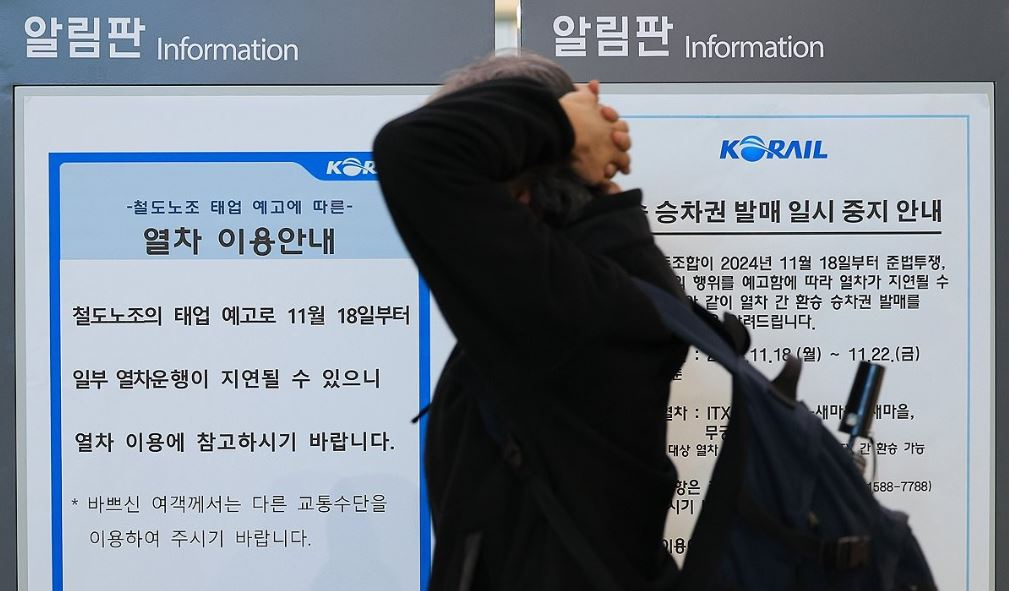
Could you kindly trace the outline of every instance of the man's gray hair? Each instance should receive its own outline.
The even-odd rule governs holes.
[[[559,65],[539,55],[525,51],[520,53],[516,50],[507,50],[509,53],[497,53],[449,73],[443,85],[432,98],[437,98],[464,88],[489,80],[512,77],[528,78],[541,83],[558,98],[575,89],[573,80]]]
[[[442,87],[432,96],[432,100],[489,80],[513,77],[527,78],[542,83],[557,99],[576,89],[573,80],[560,66],[541,56],[524,51],[493,55],[452,72],[447,77]],[[562,226],[573,220],[584,206],[598,196],[599,192],[585,183],[567,162],[559,165],[529,171],[513,181],[515,185],[528,189],[530,194],[530,206],[546,223],[556,226]]]

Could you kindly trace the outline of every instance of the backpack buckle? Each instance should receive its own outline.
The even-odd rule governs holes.
[[[824,542],[821,547],[821,563],[826,567],[838,570],[848,570],[858,568],[869,563],[870,556],[871,538],[867,536],[846,536],[830,542]]]

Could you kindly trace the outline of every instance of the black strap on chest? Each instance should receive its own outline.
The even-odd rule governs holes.
[[[524,487],[533,497],[545,519],[562,543],[591,582],[595,591],[622,591],[623,587],[618,584],[597,553],[580,531],[564,506],[541,476],[528,466],[525,455],[513,432],[515,426],[505,426],[489,400],[481,398],[478,402],[480,414],[488,434],[500,448],[502,459],[518,478]]]

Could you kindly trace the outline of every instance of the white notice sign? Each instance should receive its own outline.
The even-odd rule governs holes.
[[[749,329],[753,338],[749,360],[773,377],[789,354],[805,362],[798,396],[835,430],[860,360],[885,365],[885,377],[873,427],[874,441],[860,440],[854,451],[876,467],[872,488],[883,505],[907,511],[941,589],[987,589],[990,564],[992,409],[992,108],[991,85],[840,86],[651,86],[616,87],[603,95],[630,121],[634,140],[632,176],[623,183],[644,188],[647,211],[656,238],[692,297],[713,312],[732,311]],[[669,451],[683,480],[670,512],[667,533],[670,550],[682,559],[721,442],[730,409],[728,377],[712,363],[692,354],[672,390],[669,409]]]
[[[21,280],[19,295],[25,321],[20,332],[22,547],[28,589],[379,589],[415,591],[426,585],[432,539],[420,467],[422,427],[408,421],[429,399],[431,378],[430,296],[387,216],[369,149],[380,124],[422,101],[424,90],[269,89],[216,91],[179,88],[107,91],[19,90]]]

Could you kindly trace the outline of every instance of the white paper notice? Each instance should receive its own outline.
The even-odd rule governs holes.
[[[420,471],[422,429],[408,421],[430,396],[430,297],[392,226],[379,192],[369,145],[381,122],[420,103],[422,96],[364,90],[327,96],[199,96],[198,91],[165,90],[172,96],[36,96],[22,101],[23,179],[22,304],[25,308],[23,371],[25,551],[28,589],[421,589],[430,561],[430,533]]]
[[[713,312],[732,311],[753,335],[749,360],[774,377],[788,354],[805,362],[798,396],[835,431],[859,361],[875,361],[886,368],[873,428],[876,443],[860,440],[854,451],[878,468],[872,488],[883,505],[907,511],[941,589],[988,589],[990,561],[991,485],[992,331],[992,154],[990,85],[911,87],[778,87],[619,87],[605,97],[632,123],[634,171],[622,184],[642,187],[653,232],[690,295]],[[713,364],[693,353],[673,387],[669,410],[669,450],[682,479],[666,530],[670,549],[682,559],[730,413],[728,377]]]
[[[450,341],[381,203],[368,149],[380,124],[422,102],[425,89],[264,89],[18,89],[15,99],[18,236],[19,582],[28,591],[75,589],[419,589],[427,578],[431,541],[419,464],[423,428],[411,424]],[[804,361],[798,396],[835,430],[859,361],[873,361],[887,368],[872,433],[854,449],[877,472],[872,487],[883,505],[907,511],[941,589],[988,589],[992,556],[992,85],[959,85],[643,86],[604,89],[604,97],[632,122],[634,173],[621,184],[642,187],[655,237],[690,295],[713,312],[733,311],[752,332],[750,360],[772,377],[789,354]],[[669,451],[682,479],[667,525],[669,551],[682,560],[730,414],[728,377],[713,364],[691,353],[668,403]]]

